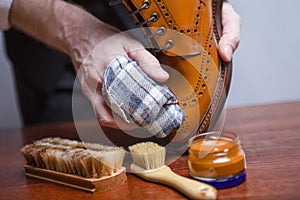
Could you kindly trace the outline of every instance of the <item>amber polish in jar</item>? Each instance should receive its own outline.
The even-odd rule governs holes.
[[[245,180],[245,154],[241,147],[239,138],[237,134],[228,132],[224,132],[220,133],[216,132],[207,133],[201,134],[192,139],[190,143],[188,159],[188,163],[190,172],[190,176],[196,179],[210,183],[218,188],[222,188],[231,187],[239,184]]]

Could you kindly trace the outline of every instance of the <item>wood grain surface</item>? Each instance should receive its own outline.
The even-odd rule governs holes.
[[[224,130],[238,133],[247,157],[247,178],[246,182],[234,188],[219,190],[217,199],[300,199],[300,144],[300,102],[285,103],[236,108],[227,109],[226,121]],[[144,181],[137,177],[129,173],[127,182],[116,189],[111,191],[93,194],[46,182],[32,178],[26,178],[24,168],[25,161],[19,152],[20,148],[25,144],[44,137],[53,136],[58,136],[73,139],[78,139],[73,123],[42,125],[13,130],[0,130],[0,199],[12,199],[16,200],[21,199],[61,199],[65,200],[70,199],[149,199],[187,199],[183,195],[168,187],[161,185]],[[187,156],[181,156],[178,160],[169,165],[176,173],[188,177]]]

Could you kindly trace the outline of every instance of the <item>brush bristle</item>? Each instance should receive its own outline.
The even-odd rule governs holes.
[[[26,145],[21,149],[21,153],[27,161],[27,165],[40,168],[77,175],[89,178],[99,178],[111,175],[118,171],[122,166],[125,154],[125,150],[123,148],[90,143],[85,143],[67,139],[57,138],[47,138],[36,141],[31,144]]]
[[[166,152],[165,148],[153,142],[142,142],[144,143],[140,143],[130,146],[129,149],[130,153],[134,164],[142,168],[147,170],[151,169],[155,169],[165,165],[165,156]]]

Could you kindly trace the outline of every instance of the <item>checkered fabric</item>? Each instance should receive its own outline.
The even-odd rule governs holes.
[[[163,138],[179,127],[183,122],[185,115],[181,108],[179,107],[177,99],[175,97],[166,86],[159,85],[143,72],[137,63],[126,57],[118,57],[111,62],[104,73],[104,80],[102,90],[102,95],[111,109],[129,123],[132,122],[137,125],[145,128],[152,134],[159,138]]]

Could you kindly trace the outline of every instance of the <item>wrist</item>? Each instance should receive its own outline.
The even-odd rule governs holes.
[[[59,41],[63,41],[66,53],[70,56],[76,69],[80,67],[83,61],[100,42],[113,35],[119,33],[119,30],[101,21],[89,13],[77,6],[67,3],[70,8],[66,10],[66,5],[62,5],[57,8],[57,16],[63,16],[63,20],[61,20],[61,27],[60,32],[58,35]]]
[[[80,22],[70,23],[72,24],[66,24],[62,29],[61,36],[61,40],[64,41],[67,51],[67,53],[71,58],[76,69],[80,67],[83,61],[92,51],[97,45],[109,37],[113,35],[118,33],[118,31],[106,24],[105,24],[92,16],[88,15],[89,16],[81,16]]]

